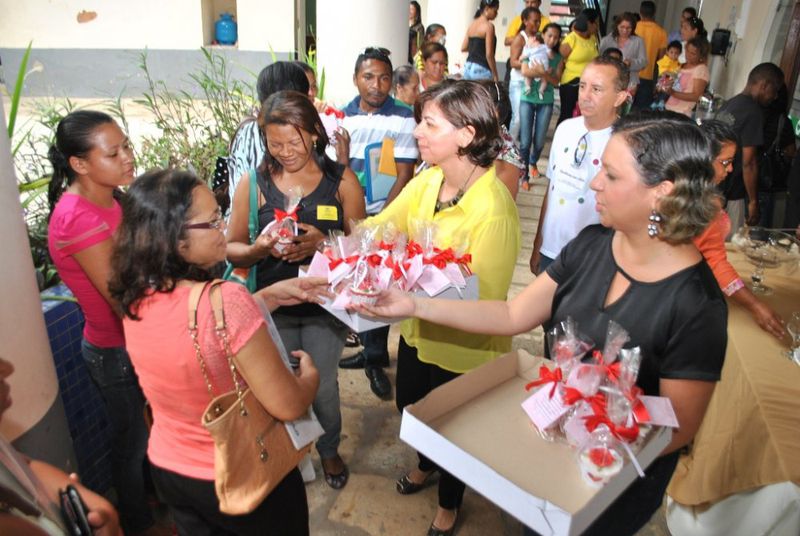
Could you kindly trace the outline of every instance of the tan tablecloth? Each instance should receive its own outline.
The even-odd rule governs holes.
[[[732,494],[774,483],[789,481],[800,484],[800,367],[780,354],[788,348],[788,337],[779,341],[759,328],[747,311],[729,300],[728,345],[721,380],[717,385],[703,422],[697,434],[690,454],[681,457],[667,492],[675,501],[684,505],[700,505],[717,501]],[[784,267],[777,270],[767,270],[765,283],[776,291],[763,299],[785,319],[794,311],[800,311],[800,271],[789,275]],[[729,259],[747,282],[753,269],[741,254],[728,249]]]

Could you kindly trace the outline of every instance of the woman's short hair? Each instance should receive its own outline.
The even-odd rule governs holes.
[[[525,7],[520,14],[520,18],[522,22],[518,31],[518,33],[523,32],[524,28],[525,21],[529,18],[532,13],[537,13],[541,16],[542,14],[540,9],[535,7]],[[539,28],[536,28],[537,33],[538,32]]]
[[[497,156],[502,146],[502,142],[493,100],[488,91],[480,84],[473,81],[457,80],[445,80],[420,94],[414,108],[416,121],[420,123],[425,105],[435,103],[447,120],[457,128],[472,127],[475,133],[472,142],[458,150],[459,156],[465,156],[474,164],[484,167],[490,166]]]
[[[706,38],[703,35],[702,38],[699,34],[691,39],[687,41],[686,46],[692,46],[697,49],[699,54],[700,54],[701,60],[705,61],[708,57],[710,49],[710,45]]]
[[[635,31],[637,23],[636,19],[633,13],[628,12],[624,12],[621,14],[617,15],[614,19],[612,27],[612,35],[615,39],[619,37],[618,27],[624,20],[630,23],[632,28],[631,31],[631,35],[635,35]]]
[[[263,162],[260,169],[275,174],[282,170],[282,166],[279,161],[270,154],[267,135],[267,126],[272,124],[292,126],[298,133],[302,130],[316,137],[310,152],[312,157],[323,171],[334,171],[335,164],[325,153],[325,149],[329,143],[329,138],[318,113],[306,95],[295,91],[279,91],[270,97],[262,106],[258,119],[258,124],[267,145]]]
[[[410,83],[411,78],[417,71],[410,65],[402,65],[394,70],[393,77],[393,89],[399,86],[404,87]]]
[[[177,169],[164,169],[147,172],[134,181],[122,203],[123,217],[117,230],[115,248],[112,257],[112,276],[109,282],[110,295],[118,302],[121,312],[127,317],[138,320],[137,311],[139,302],[150,292],[172,292],[180,279],[207,281],[219,275],[216,270],[210,270],[187,262],[180,252],[180,241],[187,237],[184,225],[191,216],[192,194],[195,188],[207,186],[191,172]]]
[[[428,60],[435,54],[439,52],[443,52],[446,61],[448,61],[448,56],[447,49],[441,44],[437,42],[428,42],[422,46],[421,50],[421,54],[423,62]]]
[[[446,32],[446,30],[444,26],[440,24],[436,23],[432,23],[427,26],[424,35],[424,40],[425,42],[429,41],[434,38],[434,37],[440,30]]]
[[[269,96],[278,91],[287,90],[292,90],[300,92],[307,95],[309,91],[309,82],[304,70],[295,61],[279,61],[265,67],[259,74],[257,82],[257,91],[259,102],[263,104]]]
[[[692,239],[703,232],[718,211],[717,193],[712,180],[714,176],[710,143],[707,137],[695,123],[672,114],[658,113],[632,113],[617,120],[612,129],[613,134],[624,138],[636,162],[640,177],[646,186],[654,187],[665,181],[671,181],[674,186],[671,193],[660,198],[657,209],[663,218],[658,238],[672,244],[689,243]]]

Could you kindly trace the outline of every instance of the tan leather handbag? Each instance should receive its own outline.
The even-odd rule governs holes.
[[[215,488],[221,512],[232,515],[239,515],[252,512],[298,463],[310,449],[310,444],[301,450],[295,449],[283,423],[272,416],[266,411],[250,389],[244,386],[231,351],[225,322],[221,286],[222,279],[207,283],[198,283],[191,289],[189,299],[189,330],[197,357],[211,400],[203,415],[202,423],[215,441]],[[234,390],[215,397],[198,340],[197,307],[207,287],[215,322],[215,331],[225,350],[227,362],[233,378]]]

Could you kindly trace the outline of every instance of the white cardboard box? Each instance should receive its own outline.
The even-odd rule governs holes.
[[[340,320],[357,333],[368,331],[395,323],[405,319],[403,318],[388,318],[367,316],[341,309],[335,309],[331,307],[333,300],[326,299],[320,306]],[[461,289],[461,296],[453,286],[448,288],[432,297],[446,299],[458,299],[477,300],[479,295],[479,281],[477,276],[473,274],[465,278],[466,285],[464,289]],[[299,277],[305,277],[306,274],[304,269],[299,269]],[[415,293],[420,296],[428,296],[424,291],[420,290]]]
[[[525,524],[543,535],[574,535],[580,533],[639,476],[627,457],[622,471],[600,490],[585,485],[579,472],[575,451],[565,444],[548,442],[540,437],[520,405],[530,394],[523,386],[538,375],[538,368],[545,360],[519,350],[505,355],[437,388],[420,401],[404,409],[400,433],[401,439]],[[672,431],[667,428],[654,428],[636,456],[643,468],[648,466],[669,443]]]

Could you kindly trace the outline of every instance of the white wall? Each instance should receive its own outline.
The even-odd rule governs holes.
[[[408,50],[408,0],[380,0],[380,13],[376,13],[374,0],[317,0],[317,34],[318,60],[325,70],[326,78],[325,99],[340,105],[345,104],[358,94],[353,82],[353,74],[355,62],[359,53],[369,46],[380,46],[390,50],[393,65],[400,65],[407,62]]]
[[[749,71],[758,64],[769,59],[764,57],[769,33],[777,13],[778,0],[704,0],[700,14],[710,35],[716,27],[731,29],[733,47],[729,52],[727,65],[721,74],[719,88],[717,92],[728,98],[740,92],[744,87]],[[742,23],[738,23],[744,8],[747,17]]]
[[[135,1],[115,0],[0,0],[0,48],[24,48],[32,39],[36,48],[140,49],[147,47],[153,49],[194,50],[204,45],[204,28],[209,32],[209,21],[203,18],[203,2],[199,0],[139,0]],[[294,51],[294,2],[290,0],[236,0],[240,49],[266,51],[271,47],[276,52]],[[77,15],[84,10],[98,14],[93,21],[77,23]],[[219,2],[223,7],[234,2]],[[206,0],[206,6],[215,4]]]

